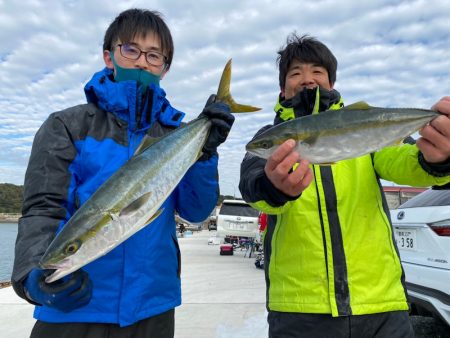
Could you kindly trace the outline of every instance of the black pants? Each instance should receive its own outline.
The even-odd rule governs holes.
[[[408,313],[405,311],[399,311],[365,315],[338,317],[331,317],[331,315],[317,314],[289,313],[270,311],[268,316],[269,330],[269,338],[375,338],[413,338],[414,334]]]
[[[142,320],[130,326],[122,327],[115,324],[87,323],[52,323],[37,321],[32,331],[30,338],[154,338],[174,338],[174,309],[173,309],[159,315]]]

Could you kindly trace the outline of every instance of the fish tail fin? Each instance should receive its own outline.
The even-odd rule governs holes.
[[[230,91],[231,73],[231,67],[232,59],[230,59],[225,66],[220,81],[217,93],[217,100],[225,103],[229,105],[232,112],[236,113],[252,112],[257,111],[262,109],[260,108],[249,105],[243,105],[235,102],[231,95]]]

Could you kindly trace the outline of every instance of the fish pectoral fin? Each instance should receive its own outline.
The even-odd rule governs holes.
[[[133,213],[140,209],[150,198],[152,194],[152,192],[148,192],[132,202],[127,206],[120,211],[119,216],[125,216]]]
[[[232,112],[235,113],[253,112],[256,111],[261,110],[261,108],[255,107],[248,105],[244,105],[236,103],[232,97],[230,92],[231,72],[231,67],[232,59],[230,59],[225,66],[220,81],[217,93],[217,100],[225,103],[229,105]]]
[[[317,135],[314,135],[310,136],[302,140],[301,141],[302,144],[306,144],[310,146],[314,145],[316,142],[318,138],[318,136]]]
[[[367,110],[373,108],[372,106],[371,106],[367,103],[363,101],[359,101],[347,106],[341,109],[348,110]]]
[[[200,159],[203,155],[204,154],[202,150],[203,149],[200,149],[197,155],[197,156],[196,160]]]
[[[138,155],[145,151],[148,148],[161,139],[159,138],[151,137],[147,135],[145,135],[143,139],[135,151],[133,155],[133,157]]]
[[[148,219],[146,224],[148,224],[152,222],[160,215],[161,215],[164,210],[164,208],[160,208],[162,209],[157,210],[155,214],[153,215]]]

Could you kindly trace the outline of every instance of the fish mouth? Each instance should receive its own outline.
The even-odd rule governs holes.
[[[58,261],[57,259],[41,259],[39,263],[39,266],[43,269],[56,270],[60,269],[64,269],[70,266],[70,259],[66,257],[66,258],[63,259]]]
[[[270,156],[271,155],[264,152],[254,151],[252,151],[247,152],[253,155],[262,159],[263,159],[267,160]]]
[[[250,143],[246,145],[246,151],[251,154],[255,155],[262,158],[268,158],[267,151],[261,149],[254,143]]]
[[[254,147],[250,145],[247,145],[246,147],[246,151],[250,153],[255,155],[259,155],[258,152],[259,154],[258,148]]]
[[[257,143],[258,142],[252,141],[248,143],[247,143],[246,147],[246,151],[250,152],[254,152],[258,150]]]
[[[40,261],[39,265],[42,269],[55,270],[59,268],[59,265],[55,264],[49,264],[41,263]]]
[[[45,278],[45,283],[50,283],[56,281],[69,274],[79,269],[79,267],[77,266],[70,266],[69,262],[67,259],[58,264],[50,264],[45,266],[45,269],[52,270],[52,273]]]
[[[52,274],[48,275],[45,279],[46,284],[47,283],[51,283],[56,281],[67,275],[72,271],[57,269],[55,270],[54,270]]]

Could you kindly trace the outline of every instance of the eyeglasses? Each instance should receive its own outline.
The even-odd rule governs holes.
[[[120,48],[120,54],[124,57],[128,59],[134,60],[138,60],[143,53],[146,59],[147,63],[153,66],[159,67],[165,64],[167,60],[166,56],[159,52],[155,51],[150,51],[146,52],[141,50],[137,47],[133,45],[127,44],[120,44],[116,45]]]

